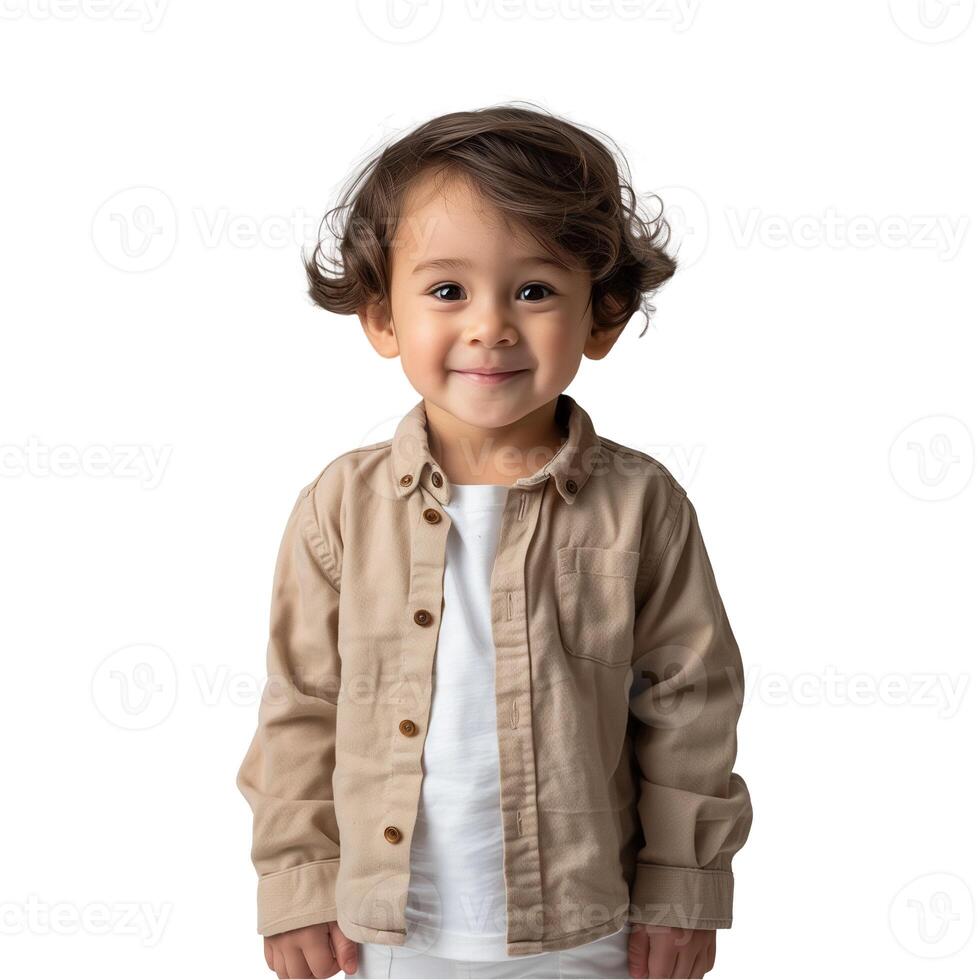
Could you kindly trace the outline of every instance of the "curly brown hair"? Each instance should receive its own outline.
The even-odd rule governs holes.
[[[553,255],[570,254],[590,270],[593,321],[599,330],[624,326],[638,309],[644,312],[644,334],[655,309],[647,297],[674,274],[677,262],[664,250],[671,236],[660,199],[660,213],[648,221],[640,216],[625,160],[617,167],[618,148],[580,126],[542,110],[504,104],[472,111],[457,111],[431,119],[374,153],[355,173],[320,225],[328,227],[335,254],[327,254],[322,234],[311,255],[304,258],[311,300],[328,311],[347,315],[372,302],[390,310],[390,247],[406,192],[424,171],[467,179],[506,219],[513,217]]]

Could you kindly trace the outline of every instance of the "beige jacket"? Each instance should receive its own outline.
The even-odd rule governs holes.
[[[744,685],[740,654],[719,594],[693,506],[668,469],[651,457],[596,435],[588,414],[567,394],[559,396],[557,416],[568,436],[559,451],[534,475],[514,481],[507,495],[491,582],[508,956],[566,949],[614,933],[628,921],[698,928],[730,928],[733,900],[732,858],[748,837],[753,814],[746,784],[732,771]],[[355,941],[403,945],[411,843],[419,800],[433,666],[443,602],[443,575],[452,486],[429,451],[422,400],[400,421],[394,438],[339,455],[299,494],[285,529],[275,573],[266,684],[254,735],[236,779],[254,814],[251,858],[258,873],[258,931],[265,936],[333,919]]]

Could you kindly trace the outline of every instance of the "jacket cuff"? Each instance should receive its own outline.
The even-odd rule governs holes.
[[[732,922],[734,877],[730,870],[716,869],[704,869],[638,864],[630,895],[631,905],[629,920],[633,922],[690,929],[708,929],[731,928]]]
[[[312,862],[262,876],[258,880],[258,933],[268,936],[322,922],[337,921],[335,892],[340,858]]]

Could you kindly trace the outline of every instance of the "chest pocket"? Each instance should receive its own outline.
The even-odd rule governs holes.
[[[635,609],[634,589],[640,556],[639,552],[598,548],[569,546],[558,549],[557,566],[558,618],[562,644],[568,654],[612,666],[628,665],[632,658]]]

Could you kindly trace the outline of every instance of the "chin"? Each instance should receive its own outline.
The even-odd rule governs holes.
[[[503,427],[517,421],[529,413],[532,409],[522,403],[515,402],[513,398],[494,397],[477,392],[469,399],[456,397],[447,401],[447,408],[455,417],[470,425],[486,429]]]

